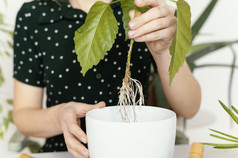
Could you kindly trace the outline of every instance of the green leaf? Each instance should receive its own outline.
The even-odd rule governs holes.
[[[234,41],[214,42],[203,43],[195,45],[192,45],[190,49],[190,53],[187,55],[186,59],[191,62],[196,60],[209,54],[217,50],[233,44],[238,43],[238,40]]]
[[[230,107],[236,112],[237,115],[238,113],[238,109],[237,109],[233,106]]]
[[[4,22],[4,17],[2,13],[0,13],[0,24],[1,26]]]
[[[109,4],[99,1],[98,0],[91,8],[88,14],[85,22],[75,33],[75,49],[76,53],[78,56],[77,58],[80,63],[82,70],[83,76],[85,76],[86,72],[94,66],[92,65],[97,65],[104,57],[106,52],[110,50],[113,44],[115,39],[118,32],[118,30],[117,21]]]
[[[212,131],[225,136],[229,137],[233,139],[237,139],[238,141],[238,138],[233,136],[219,131],[213,129],[209,129]]]
[[[11,57],[11,54],[7,51],[5,51],[5,55],[8,55],[6,56]]]
[[[9,105],[13,105],[13,99],[7,99],[6,101]]]
[[[214,146],[214,148],[221,149],[227,149],[234,148],[238,148],[238,144],[223,144],[209,143],[201,143],[204,145]]]
[[[238,141],[231,139],[220,136],[214,134],[210,134],[210,136],[223,140],[232,142],[236,142],[237,144]]]
[[[12,111],[9,111],[8,114],[8,118],[7,118],[9,122],[9,123],[13,123],[13,120]]]
[[[191,43],[191,36],[192,38],[191,29],[191,16],[190,7],[185,0],[178,0],[176,4],[177,4],[177,28],[175,37],[170,47],[170,53],[172,56],[172,57],[169,69],[170,83],[170,85],[175,75],[178,71],[180,67],[184,64],[184,61],[190,49]]]
[[[3,125],[5,130],[7,130],[10,122],[8,118],[4,118],[3,121]]]
[[[31,153],[37,153],[41,147],[41,146],[38,142],[30,140],[29,139],[26,143],[26,144],[28,147]]]
[[[2,132],[0,128],[0,139],[3,139],[4,135],[3,130]]]
[[[4,78],[1,70],[1,66],[0,68],[0,85],[1,87],[4,82]]]
[[[9,47],[9,48],[13,48],[13,43],[11,41],[7,41],[7,43]]]
[[[192,28],[192,40],[194,39],[199,32],[202,27],[208,18],[210,14],[215,6],[217,2],[217,0],[211,0],[211,2],[209,4],[202,13],[193,25]]]
[[[3,111],[3,107],[1,103],[0,105],[0,113],[4,112]]]
[[[232,118],[238,125],[238,117],[227,107],[224,103],[219,100],[219,102],[221,105],[225,110]]]
[[[144,7],[140,8],[136,7],[135,3],[134,5],[134,0],[121,0],[121,6],[123,13],[123,18],[122,16],[123,22],[123,26],[125,30],[125,40],[129,39],[128,34],[129,29],[130,31],[128,24],[131,19],[130,20],[129,12],[132,10],[136,10],[134,9],[138,8],[138,10],[142,13],[146,12],[148,9],[148,7]]]

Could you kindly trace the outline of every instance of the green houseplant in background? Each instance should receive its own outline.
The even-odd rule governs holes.
[[[12,26],[8,24],[5,22],[3,13],[0,12],[0,58],[6,58],[4,57],[10,58],[12,57],[13,41],[13,33]],[[13,124],[12,114],[12,110],[13,100],[9,98],[5,99],[4,97],[3,100],[1,95],[0,97],[1,100],[0,105],[0,141],[5,138],[4,137],[9,129],[10,124]],[[23,148],[28,147],[31,152],[37,152],[40,147],[39,143],[26,137],[22,135],[17,131],[16,131],[11,138],[8,145],[9,150],[18,152],[22,150]],[[5,82],[5,79],[3,74],[1,64],[0,67],[0,88],[2,87]],[[7,7],[7,0],[3,1]]]
[[[1,12],[0,14],[0,36],[5,38],[1,38],[0,41],[0,58],[11,57],[11,55],[10,51],[12,50],[12,33],[11,26],[5,23],[4,18],[4,16]],[[10,105],[8,107],[4,107],[3,109],[3,103],[0,103],[0,113],[2,116],[0,115],[0,139],[2,139],[3,138],[5,133],[8,129],[10,123],[13,123],[12,118],[12,106],[11,108],[12,103],[12,99],[6,99],[5,101],[4,99],[4,104]],[[4,82],[4,77],[2,73],[2,69],[0,66],[0,89]]]
[[[231,69],[231,72],[229,77],[228,98],[228,104],[231,105],[231,91],[233,78],[234,68],[238,68],[235,64],[236,60],[236,53],[232,46],[233,44],[237,44],[238,43],[238,39],[234,41],[217,41],[206,43],[204,43],[194,44],[194,39],[200,35],[200,31],[202,27],[205,23],[219,0],[211,0],[210,2],[192,26],[192,41],[190,50],[186,57],[186,60],[190,67],[191,71],[198,70],[196,69],[203,68],[222,67],[226,67]],[[220,64],[222,63],[213,64],[207,63],[209,64],[198,65],[197,66],[196,61],[220,49],[224,48],[225,47],[229,47],[233,56],[233,59],[231,64]],[[153,79],[150,87],[151,97],[151,104],[166,108],[170,108],[170,107],[163,92],[162,86],[160,82],[159,78],[156,72],[155,72],[153,76]],[[177,136],[176,143],[179,144],[188,144],[188,140],[189,141],[187,137],[184,133],[186,129],[186,119],[184,119],[183,127],[182,131],[177,131]],[[153,65],[152,68],[153,70]]]

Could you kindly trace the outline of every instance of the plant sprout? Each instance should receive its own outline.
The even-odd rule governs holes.
[[[126,41],[128,38],[128,34],[129,28],[128,24],[130,20],[129,13],[130,10],[134,10],[139,11],[143,13],[147,11],[149,7],[138,8],[134,3],[134,0],[117,0],[110,3],[106,3],[98,1],[93,5],[89,11],[86,19],[84,24],[75,32],[75,51],[78,57],[77,58],[80,64],[82,71],[83,76],[85,76],[86,72],[94,66],[98,64],[104,57],[107,51],[109,51],[112,47],[116,38],[118,31],[117,21],[114,15],[110,5],[114,3],[121,3],[121,6],[123,14],[123,28],[124,26]],[[174,1],[175,0],[170,0],[171,2],[175,2],[177,6],[177,29],[175,37],[170,48],[170,53],[172,57],[169,69],[170,81],[170,85],[177,71],[183,64],[185,60],[186,55],[189,51],[191,44],[191,17],[190,8],[186,1],[182,0]],[[120,92],[118,104],[121,108],[120,113],[121,111],[122,118],[125,122],[129,122],[126,107],[134,106],[134,121],[136,121],[135,105],[144,105],[144,99],[142,87],[141,83],[138,80],[131,78],[130,65],[130,59],[132,51],[133,44],[134,40],[131,40],[129,49],[128,53],[128,57],[126,65],[125,76],[122,82],[122,86]],[[139,94],[139,98],[137,101],[136,99]]]
[[[233,136],[216,130],[212,129],[209,129],[212,131],[220,135],[212,134],[210,134],[210,136],[223,140],[230,142],[233,142],[230,144],[231,143],[226,144],[210,143],[202,143],[205,145],[213,146],[215,148],[220,149],[237,148],[238,148],[238,137]],[[237,125],[238,123],[238,116],[237,118],[238,113],[238,109],[233,106],[231,106],[232,110],[227,107],[224,103],[219,100],[220,105],[223,107],[223,108],[230,116],[236,123]]]

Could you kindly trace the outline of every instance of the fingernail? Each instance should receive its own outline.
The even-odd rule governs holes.
[[[137,22],[135,21],[131,21],[129,24],[130,28],[135,28],[137,24]]]
[[[131,36],[135,36],[137,32],[136,30],[132,30],[134,31],[129,31],[129,35]]]
[[[140,5],[142,4],[142,0],[136,0],[136,3]]]
[[[81,150],[80,152],[84,157],[88,157],[88,155],[86,151],[85,150]]]
[[[86,139],[84,137],[80,137],[80,141],[86,144]]]

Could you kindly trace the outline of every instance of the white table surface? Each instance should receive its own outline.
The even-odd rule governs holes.
[[[211,147],[207,146],[205,146],[204,154],[203,158],[238,158],[238,149],[215,149]],[[59,152],[55,153],[48,153],[34,154],[30,154],[35,158],[74,158],[70,153],[66,152]],[[188,145],[176,145],[175,147],[174,154],[174,158],[188,158],[188,154],[190,149],[190,146]],[[10,154],[3,156],[5,157],[0,156],[2,158],[19,158],[20,154],[21,153],[15,154],[17,153],[8,153]]]

